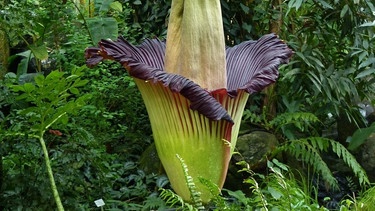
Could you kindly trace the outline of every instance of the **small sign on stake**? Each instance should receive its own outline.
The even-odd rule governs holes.
[[[105,205],[105,201],[104,203],[103,199],[99,199],[93,202],[95,203],[97,207],[101,207]]]

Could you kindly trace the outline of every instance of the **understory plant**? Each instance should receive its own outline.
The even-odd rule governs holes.
[[[271,153],[271,157],[275,156],[280,153],[285,152],[289,155],[312,167],[313,173],[318,173],[321,177],[329,186],[335,190],[339,189],[337,181],[325,160],[323,154],[328,153],[333,153],[347,165],[358,179],[360,185],[364,187],[370,183],[365,170],[361,166],[347,148],[338,141],[320,136],[318,131],[314,128],[318,128],[316,124],[321,124],[320,120],[314,114],[306,112],[287,112],[279,114],[271,120],[267,119],[264,108],[262,114],[258,115],[249,109],[246,109],[244,113],[244,125],[251,123],[267,130],[277,135],[281,144]]]
[[[326,208],[318,204],[318,201],[311,197],[309,192],[300,185],[287,165],[280,162],[276,159],[271,159],[273,160],[267,161],[268,173],[256,173],[249,168],[249,164],[243,161],[236,163],[243,168],[239,171],[246,175],[242,185],[250,190],[245,193],[243,190],[233,190],[223,189],[219,195],[215,195],[207,209],[212,210],[229,210],[233,211],[242,210],[260,210],[264,211],[273,210],[322,210],[326,211]],[[161,188],[161,192],[160,196],[170,208],[178,207],[182,210],[194,211],[203,209],[200,203],[195,203],[200,201],[199,192],[193,191],[196,196],[196,201],[192,203],[187,203],[179,196],[170,190]],[[215,185],[206,180],[201,181],[209,188]],[[184,165],[183,170],[188,173],[188,167]],[[194,183],[190,183],[189,186],[194,186]]]
[[[141,93],[148,112],[158,154],[169,178],[173,189],[186,201],[193,201],[194,196],[186,183],[183,169],[179,158],[183,159],[185,164],[189,167],[189,174],[196,185],[196,189],[201,195],[202,202],[207,203],[222,187],[225,179],[230,158],[235,146],[244,107],[250,93],[258,92],[271,83],[275,81],[278,75],[277,69],[280,64],[288,62],[292,52],[276,35],[272,34],[264,36],[257,41],[248,41],[230,48],[225,48],[223,25],[219,0],[209,1],[196,0],[192,1],[174,0],[171,8],[166,43],[157,39],[147,40],[138,46],[133,46],[121,37],[117,41],[105,40],[99,41],[99,48],[93,47],[86,50],[87,65],[93,66],[105,59],[111,59],[121,63],[133,77]],[[197,183],[198,178],[205,178],[218,186],[214,194],[202,184]]]
[[[50,154],[47,148],[45,137],[47,132],[59,136],[63,134],[57,130],[52,130],[54,126],[61,124],[67,124],[69,119],[68,115],[74,114],[84,105],[89,95],[84,95],[80,96],[79,88],[85,85],[88,82],[80,79],[83,67],[72,70],[71,75],[67,76],[64,72],[54,71],[47,76],[39,74],[34,78],[34,82],[19,84],[14,79],[14,84],[8,85],[13,92],[18,94],[16,100],[28,104],[28,107],[17,110],[18,121],[11,122],[12,126],[8,130],[1,129],[1,137],[0,141],[12,141],[7,137],[24,137],[38,140],[42,149],[45,164],[52,191],[58,210],[64,210],[56,184],[54,174],[51,165]],[[5,120],[2,124],[5,124]]]

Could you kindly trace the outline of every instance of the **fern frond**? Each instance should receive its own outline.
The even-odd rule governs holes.
[[[171,190],[169,189],[159,188],[160,191],[161,189],[160,198],[165,201],[166,205],[172,207],[178,204],[181,204],[181,208],[184,209],[185,207],[188,208],[189,211],[195,211],[199,209],[195,209],[191,204],[184,202],[184,200],[178,195]]]
[[[263,193],[263,192],[258,183],[256,179],[252,176],[248,177],[250,178],[244,180],[244,183],[246,183],[250,185],[250,188],[252,192],[254,195],[254,201],[259,202],[257,203],[261,205],[261,209],[260,210],[268,211],[268,202],[266,197]]]
[[[292,113],[283,113],[277,116],[272,120],[268,124],[277,131],[278,130],[282,127],[287,125],[292,124],[298,128],[299,130],[304,131],[306,127],[310,125],[312,123],[316,123],[321,121],[314,114],[306,112],[296,112]]]
[[[368,211],[373,210],[375,210],[375,202],[374,204],[375,198],[375,185],[367,190],[366,191],[363,195],[361,199],[357,202],[357,207],[361,209],[358,210]]]
[[[220,188],[214,183],[211,181],[207,179],[200,177],[198,177],[200,183],[202,183],[209,191],[212,196],[216,196],[220,194],[221,194]]]
[[[328,182],[332,188],[338,188],[337,180],[333,177],[332,173],[325,162],[320,155],[321,152],[327,152],[330,147],[335,154],[345,162],[352,170],[354,174],[358,177],[360,185],[364,185],[369,184],[369,180],[365,171],[357,161],[355,158],[343,145],[336,141],[331,139],[319,137],[310,137],[310,138],[291,141],[280,147],[279,150],[288,152],[300,159],[304,162],[312,166],[313,170],[321,174],[324,180]]]
[[[196,187],[192,177],[188,174],[188,168],[183,159],[177,154],[176,155],[176,156],[179,160],[181,164],[183,171],[186,183],[188,187],[190,193],[190,197],[194,207],[200,210],[204,208],[201,197],[200,198],[201,193],[195,189],[197,188]]]
[[[213,201],[216,206],[217,210],[219,208],[226,208],[226,204],[224,198],[222,197],[220,188],[214,183],[210,180],[200,177],[198,177],[200,183],[201,183],[208,189],[210,193],[213,197],[212,201]]]
[[[351,168],[353,172],[358,178],[361,186],[370,184],[368,177],[366,173],[366,172],[357,161],[356,159],[343,145],[336,141],[328,139],[332,147],[332,151],[336,153],[336,155],[340,158]]]
[[[319,173],[326,182],[334,189],[338,190],[338,183],[326,163],[322,158],[320,154],[321,151],[327,151],[329,144],[328,139],[317,137],[311,137],[313,138],[295,140],[288,142],[279,148],[279,150],[288,152],[295,157],[305,163],[311,166],[315,172]]]
[[[260,116],[255,113],[250,111],[251,110],[245,109],[243,115],[243,119],[244,121],[248,120],[253,124],[258,124],[262,123],[262,118],[261,120]]]

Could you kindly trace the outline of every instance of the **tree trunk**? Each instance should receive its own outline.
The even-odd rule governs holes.
[[[9,44],[6,32],[5,31],[0,29],[0,80],[4,78],[5,75],[8,71],[8,61],[10,52],[9,51]]]

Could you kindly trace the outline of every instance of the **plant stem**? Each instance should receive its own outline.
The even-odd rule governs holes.
[[[44,156],[48,174],[54,198],[57,206],[57,210],[60,211],[64,211],[64,208],[61,201],[57,188],[54,178],[52,170],[48,153],[46,145],[42,135],[39,138],[42,148]]]
[[[91,41],[94,45],[98,44],[93,42],[93,37],[88,27],[87,21],[85,16],[84,15],[81,10],[73,0],[71,0],[71,1],[81,16],[84,23],[84,25],[90,37]],[[90,10],[90,5],[89,8]]]

